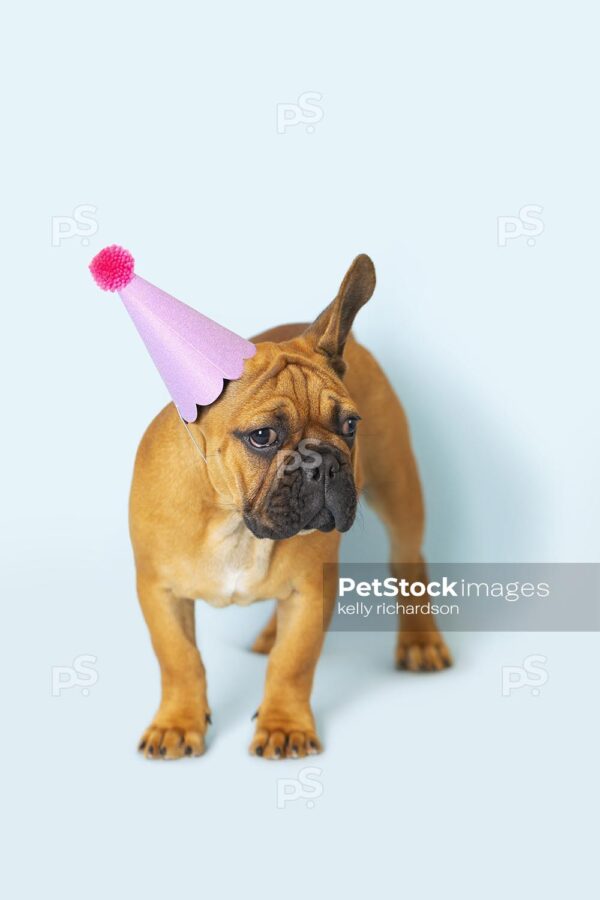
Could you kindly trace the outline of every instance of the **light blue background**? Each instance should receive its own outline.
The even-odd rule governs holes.
[[[167,395],[119,301],[96,290],[86,269],[93,252],[114,241],[132,248],[143,276],[244,335],[283,321],[310,319],[331,299],[354,254],[368,251],[378,268],[378,289],[357,322],[357,334],[382,360],[408,411],[428,506],[427,553],[435,561],[598,561],[598,227],[597,12],[592,2],[326,3],[57,3],[13,4],[0,37],[3,90],[3,516],[4,520],[3,729],[4,888],[10,897],[219,896],[234,889],[255,897],[377,894],[481,898],[587,895],[598,797],[589,784],[597,754],[597,635],[450,635],[457,666],[440,676],[412,676],[392,671],[392,635],[331,635],[318,674],[314,703],[327,752],[316,760],[323,792],[311,809],[303,799],[277,809],[277,778],[296,776],[304,762],[269,763],[246,756],[265,663],[245,650],[269,610],[199,610],[199,638],[205,657],[215,724],[205,758],[176,764],[145,763],[133,750],[159,699],[156,665],[134,595],[126,519],[127,494],[136,441]],[[548,680],[536,697],[527,687],[503,698],[501,669],[537,652],[547,657]],[[80,653],[96,655],[98,680],[86,697],[78,687],[51,696],[51,667],[71,664]],[[384,532],[367,510],[343,546],[345,559],[385,560]],[[86,246],[78,236],[51,246],[51,221],[85,203],[96,206],[98,229]],[[277,133],[277,106],[310,91],[321,93],[322,118],[310,134],[302,124]],[[530,247],[523,236],[498,247],[498,216],[516,216],[527,203],[541,206],[544,230]]]

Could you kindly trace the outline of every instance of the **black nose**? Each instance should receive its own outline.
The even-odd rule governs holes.
[[[336,456],[328,451],[326,452],[320,452],[320,461],[317,465],[306,470],[308,479],[314,481],[323,481],[329,484],[337,477],[340,471],[340,463]]]

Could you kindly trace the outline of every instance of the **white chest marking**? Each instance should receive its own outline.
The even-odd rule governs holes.
[[[244,523],[238,520],[234,523],[228,523],[215,537],[212,555],[212,566],[215,580],[218,581],[218,587],[211,598],[207,598],[209,602],[215,605],[225,605],[232,602],[243,604],[252,602],[256,597],[253,588],[261,583],[267,575],[270,561],[275,542],[267,539],[258,539],[250,532]]]

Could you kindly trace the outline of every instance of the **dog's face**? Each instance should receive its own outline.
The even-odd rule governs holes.
[[[360,416],[342,381],[345,368],[343,350],[356,312],[370,297],[376,284],[372,261],[364,255],[355,259],[333,303],[299,337],[280,343],[260,342],[254,357],[245,363],[243,377],[229,384],[219,400],[202,414],[199,424],[205,443],[209,475],[220,497],[241,513],[247,526],[258,538],[285,539],[306,530],[347,531],[354,521],[357,503],[355,476],[357,428]]]

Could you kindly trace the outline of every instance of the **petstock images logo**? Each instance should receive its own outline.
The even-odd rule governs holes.
[[[581,631],[600,631],[600,564],[552,563],[428,564],[425,575],[422,564],[394,564],[390,567],[382,564],[357,564],[325,565],[324,570],[324,591],[330,598],[334,591],[336,599],[330,629],[341,631],[384,631],[397,629],[398,616],[402,616],[406,627],[410,630],[410,618],[433,613],[444,631]]]

